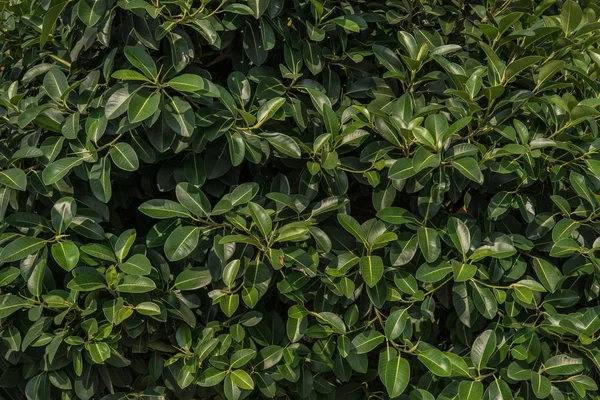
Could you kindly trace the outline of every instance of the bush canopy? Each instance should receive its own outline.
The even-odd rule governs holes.
[[[10,0],[0,5],[0,399],[37,399],[393,399],[428,400],[599,399],[600,338],[600,195],[600,1],[544,0],[345,0]]]

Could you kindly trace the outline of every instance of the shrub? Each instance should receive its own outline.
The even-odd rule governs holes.
[[[16,0],[2,5],[0,75],[0,385],[3,398],[51,399],[241,399],[245,398],[328,399],[573,399],[596,398],[600,364],[599,329],[600,262],[595,256],[599,246],[600,141],[599,137],[600,5],[597,1],[306,1],[263,0],[233,1],[112,0],[44,1]]]

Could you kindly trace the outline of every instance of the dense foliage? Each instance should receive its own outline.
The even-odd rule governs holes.
[[[595,257],[600,244],[600,140],[597,119],[600,115],[600,1],[460,0],[293,0],[16,0],[0,2],[0,399],[59,399],[366,399],[457,400],[502,399],[597,399],[600,376],[600,260]]]

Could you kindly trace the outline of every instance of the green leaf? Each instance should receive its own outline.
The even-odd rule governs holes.
[[[78,248],[76,244],[71,241],[64,241],[53,244],[51,248],[51,253],[54,259],[61,267],[67,271],[72,270],[76,266],[78,262],[80,257],[80,253]]]
[[[146,51],[146,50],[139,47],[129,46],[125,46],[124,53],[127,59],[132,65],[143,73],[147,77],[152,80],[156,77],[158,73],[156,65],[153,59]]]
[[[199,188],[186,182],[182,182],[177,185],[176,192],[177,199],[181,205],[182,205],[193,214],[200,217],[205,217],[211,213],[211,205],[209,200]]]
[[[532,264],[533,268],[539,280],[543,285],[549,292],[554,293],[561,279],[561,275],[559,271],[556,267],[546,260],[539,258],[532,258]]]
[[[384,268],[383,264],[383,260],[378,256],[364,256],[360,258],[359,264],[360,272],[368,287],[373,287],[380,281],[383,276]]]
[[[143,315],[147,315],[151,316],[155,315],[159,315],[161,314],[161,310],[160,306],[155,303],[151,302],[142,302],[135,306],[136,311]]]
[[[458,396],[458,400],[481,400],[483,395],[484,389],[483,384],[479,381],[462,381],[459,385]]]
[[[0,271],[0,287],[3,287],[8,285],[12,283],[20,274],[20,272],[18,268],[12,267],[8,266],[10,267],[3,267]]]
[[[144,293],[149,292],[156,289],[156,283],[151,279],[146,277],[140,276],[128,275],[123,278],[120,284],[116,286],[116,291],[123,293]]]
[[[110,358],[111,350],[110,346],[106,343],[102,342],[96,342],[92,343],[86,343],[85,347],[93,362],[97,364],[103,364],[106,359]]]
[[[417,173],[423,170],[431,168],[437,168],[440,163],[440,155],[432,153],[427,150],[423,147],[419,147],[415,153],[414,157],[412,160],[413,170]]]
[[[195,127],[195,118],[193,109],[188,102],[178,97],[173,97],[168,100],[166,107],[165,119],[169,127],[178,134],[184,137],[192,137]]]
[[[577,374],[584,370],[583,362],[581,358],[574,357],[564,354],[561,354],[551,357],[544,362],[544,371],[546,374],[554,376],[563,375],[569,376]]]
[[[496,335],[494,331],[490,330],[486,330],[478,336],[474,341],[471,350],[471,359],[474,365],[478,372],[482,372],[482,369],[486,367],[489,360],[496,349]]]
[[[126,70],[119,70],[114,72],[111,76],[113,78],[126,81],[140,81],[151,82],[149,79],[142,74],[136,71],[132,70],[124,69]]]
[[[393,398],[401,395],[407,388],[410,378],[410,364],[406,359],[398,357],[394,357],[384,363],[384,368],[385,384],[388,395]]]
[[[162,99],[162,95],[160,91],[156,91],[152,92],[146,89],[142,89],[137,91],[130,97],[127,110],[129,122],[132,123],[141,122],[151,117],[158,109]]]
[[[52,225],[56,232],[60,234],[65,232],[72,222],[77,212],[77,208],[75,200],[71,197],[64,197],[56,202],[53,207],[51,211],[51,219]]]
[[[111,170],[111,162],[106,156],[97,163],[93,165],[90,171],[89,178],[90,187],[92,192],[97,199],[104,203],[108,203],[112,196],[112,186],[110,178]]]
[[[347,214],[338,214],[337,218],[342,227],[351,234],[359,241],[366,244],[366,233],[357,221],[351,216]]]
[[[227,374],[227,371],[221,371],[213,367],[209,367],[204,370],[200,371],[198,375],[197,384],[202,387],[212,387],[217,385],[221,383]]]
[[[69,85],[68,84],[67,78],[62,71],[57,68],[53,68],[48,71],[44,77],[43,85],[44,89],[53,100],[57,102],[62,103],[62,98],[64,94],[67,90]]]
[[[439,261],[433,264],[424,263],[418,268],[415,275],[416,279],[422,282],[431,283],[435,283],[440,281],[446,277],[449,273],[453,271],[451,264],[445,261]]]
[[[206,286],[210,284],[212,279],[209,270],[203,269],[187,269],[180,273],[177,277],[175,281],[175,287],[180,290],[195,290]]]
[[[248,210],[251,217],[254,222],[264,237],[267,239],[272,230],[272,221],[266,210],[259,205],[255,203],[250,202],[248,205]]]
[[[384,67],[390,71],[395,72],[400,72],[404,70],[402,63],[395,53],[387,47],[380,45],[374,44],[372,48],[374,54],[378,60]]]
[[[452,161],[452,166],[457,170],[463,175],[469,179],[477,183],[482,184],[483,182],[483,175],[480,169],[478,162],[474,158],[468,157],[464,157]]]
[[[25,299],[19,296],[8,294],[0,295],[0,319],[5,318],[25,307],[31,306],[31,304]]]
[[[129,102],[133,93],[128,86],[126,86],[113,92],[110,96],[107,101],[104,109],[106,118],[110,120],[117,118],[127,111]]]
[[[139,167],[139,160],[137,155],[134,149],[128,143],[120,142],[111,147],[108,153],[110,156],[114,164],[119,168],[125,171],[136,171]]]
[[[221,310],[227,317],[231,317],[239,307],[239,294],[232,294],[230,295],[226,295],[220,298],[219,304]]]
[[[385,338],[382,334],[376,331],[372,330],[368,330],[363,332],[359,334],[352,340],[352,344],[354,347],[357,354],[362,354],[369,353],[382,343],[384,342]]]
[[[260,126],[267,121],[272,118],[275,114],[285,103],[287,99],[280,97],[275,98],[271,99],[266,102],[258,109],[257,116],[257,122],[256,126]]]
[[[198,75],[190,74],[182,74],[171,79],[167,84],[174,89],[181,92],[196,92],[205,90],[209,89],[205,79]]]
[[[511,79],[516,76],[522,71],[538,62],[543,59],[543,57],[535,56],[527,56],[525,57],[519,58],[508,65],[505,72],[503,81],[507,83]]]
[[[46,245],[46,241],[36,237],[24,236],[16,239],[4,247],[0,253],[0,262],[11,262],[18,261],[35,252],[40,250]]]
[[[231,372],[231,378],[234,384],[240,388],[244,390],[252,390],[254,387],[254,381],[246,371],[237,369]]]
[[[230,364],[231,368],[240,368],[247,364],[250,361],[255,358],[256,354],[257,354],[256,350],[250,349],[241,349],[232,354],[230,360]]]
[[[413,176],[417,173],[413,167],[413,163],[412,159],[406,158],[397,160],[393,163],[391,168],[389,169],[388,176],[391,179],[407,179]]]
[[[561,60],[551,60],[546,63],[540,68],[539,73],[537,79],[537,85],[539,86],[554,75],[562,70],[564,70],[565,62]]]
[[[0,184],[4,185],[11,188],[22,191],[26,191],[27,179],[25,174],[22,169],[16,168],[12,168],[0,172]]]
[[[162,219],[180,217],[185,218],[190,216],[189,212],[180,204],[174,201],[161,199],[152,199],[140,205],[139,210],[146,215],[158,219]]]
[[[314,43],[304,41],[303,46],[303,58],[306,65],[312,74],[317,75],[323,70],[324,66],[323,52],[320,46]]]
[[[264,44],[261,29],[255,24],[247,23],[245,26],[243,40],[243,46],[246,56],[257,66],[262,65],[266,60],[268,56],[268,52]]]
[[[498,309],[496,299],[490,289],[471,281],[471,285],[473,289],[472,296],[475,306],[481,315],[490,320],[496,318]]]
[[[431,263],[437,260],[440,255],[441,251],[441,245],[440,238],[437,231],[431,228],[419,228],[417,231],[418,243],[424,258],[427,262]]]
[[[83,161],[83,159],[75,157],[68,157],[66,158],[60,159],[46,166],[43,171],[42,174],[43,181],[45,185],[51,185],[57,182],[67,175],[74,167],[80,165]]]
[[[59,18],[68,2],[64,1],[54,5],[48,9],[48,12],[44,14],[42,25],[42,29],[40,37],[40,48],[41,50],[50,38],[50,35],[54,32],[57,19]]]
[[[107,5],[105,0],[80,0],[77,5],[78,15],[82,22],[89,27],[96,25],[101,19],[105,13],[107,9]]]
[[[491,219],[495,220],[507,213],[511,208],[512,196],[510,192],[502,191],[495,194],[492,198],[487,211],[488,215]]]
[[[506,400],[513,400],[513,396],[509,386],[506,382],[500,379],[496,379],[490,385],[488,389],[489,397],[493,399]]]
[[[166,241],[164,246],[165,254],[170,261],[177,261],[186,257],[197,248],[200,237],[200,228],[191,226],[177,227],[169,236]]]
[[[252,11],[252,13],[256,19],[260,18],[261,15],[266,11],[269,6],[269,0],[248,0],[248,6]]]
[[[407,308],[402,308],[394,311],[390,313],[386,320],[385,327],[385,335],[388,340],[394,340],[398,338],[404,331],[409,317]]]
[[[590,188],[591,186],[586,178],[582,175],[573,171],[569,174],[569,181],[578,196],[584,199],[594,208],[598,203],[598,201],[591,191]]]
[[[145,255],[139,254],[135,254],[129,258],[125,263],[119,264],[119,269],[127,274],[132,275],[139,275],[141,276],[150,274],[152,267],[149,259]]]
[[[446,377],[451,375],[452,369],[450,361],[440,350],[435,349],[431,348],[423,351],[419,353],[418,358],[420,362],[424,364],[426,368],[434,374],[438,376]]]
[[[284,134],[278,133],[261,133],[260,136],[265,139],[279,152],[292,158],[297,159],[301,158],[301,150],[297,143],[290,137]]]
[[[447,227],[447,232],[451,240],[454,245],[461,253],[465,257],[470,248],[471,242],[471,235],[469,230],[465,223],[461,220],[454,217],[448,218]]]
[[[561,25],[566,36],[567,36],[576,29],[579,25],[583,17],[583,13],[581,7],[576,1],[569,0],[564,2],[561,9],[560,18]]]
[[[541,399],[545,399],[550,395],[552,386],[551,381],[546,377],[537,373],[532,371],[531,374],[531,387],[533,391],[536,398]]]
[[[339,316],[334,313],[328,312],[322,312],[316,315],[317,319],[327,324],[333,328],[335,332],[342,335],[346,334],[346,327],[343,321]]]
[[[95,275],[82,274],[78,274],[66,285],[70,289],[81,291],[91,291],[105,288],[106,286],[105,282],[99,276]]]

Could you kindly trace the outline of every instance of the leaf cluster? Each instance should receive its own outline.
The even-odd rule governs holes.
[[[8,399],[316,399],[504,400],[523,399],[597,399],[600,379],[600,226],[600,3],[596,0],[385,0],[194,0],[14,0],[0,3],[0,397]]]

